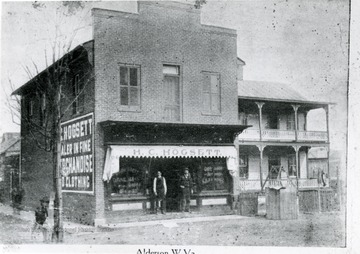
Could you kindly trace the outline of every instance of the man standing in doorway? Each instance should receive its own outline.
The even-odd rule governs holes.
[[[166,198],[167,188],[166,181],[164,177],[162,177],[162,174],[159,170],[157,173],[157,177],[154,178],[153,189],[155,197],[155,203],[156,201],[155,208],[155,213],[157,214],[159,208],[159,206],[162,214],[166,214]]]
[[[190,213],[190,196],[192,193],[192,181],[191,177],[189,173],[189,169],[185,167],[184,174],[180,179],[181,197],[181,201],[180,208],[181,212],[184,212],[185,211]]]

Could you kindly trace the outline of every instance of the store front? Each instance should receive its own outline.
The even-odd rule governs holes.
[[[240,126],[220,126],[198,125],[162,124],[124,123],[103,124],[106,152],[103,175],[103,180],[106,184],[107,188],[105,197],[109,211],[144,210],[152,211],[154,198],[152,188],[157,171],[161,171],[167,182],[167,212],[177,212],[180,208],[180,187],[179,180],[185,168],[189,169],[193,184],[193,193],[191,197],[191,207],[200,209],[205,206],[222,205],[226,206],[231,204],[233,196],[234,179],[238,173],[238,154],[233,142],[236,134],[246,127]],[[131,140],[125,139],[131,135]],[[132,133],[124,133],[124,130],[128,131]],[[139,124],[142,127],[140,131]]]
[[[180,203],[180,185],[179,180],[185,168],[189,169],[193,184],[193,192],[191,206],[200,207],[204,205],[227,205],[232,192],[232,178],[230,172],[236,171],[236,147],[228,146],[145,146],[109,146],[107,150],[104,173],[104,180],[109,180],[109,187],[111,210],[153,209],[152,201],[153,197],[152,184],[157,172],[161,171],[166,180],[167,186],[167,211],[179,211]]]

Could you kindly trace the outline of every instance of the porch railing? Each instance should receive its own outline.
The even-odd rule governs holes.
[[[328,137],[327,132],[319,131],[299,131],[298,134],[298,140],[303,141],[324,141],[324,142],[328,141]]]
[[[239,184],[240,190],[241,191],[259,191],[261,190],[260,181],[259,179],[250,179],[248,180],[240,180]],[[280,186],[287,187],[289,183],[290,184],[294,185],[292,186],[297,186],[296,179],[297,178],[290,178],[289,180],[287,179],[271,179],[267,181],[264,187],[275,186]],[[298,179],[299,189],[318,188],[319,188],[318,180],[316,179]]]
[[[295,140],[295,131],[283,130],[278,130],[268,129],[262,131],[262,139],[265,140],[270,141],[274,140],[291,141]]]
[[[256,141],[260,140],[260,131],[255,129],[245,129],[238,137],[239,140],[254,140]]]
[[[266,129],[261,131],[262,141],[293,141],[296,139],[294,130],[282,130],[270,129]],[[298,141],[322,141],[327,142],[327,132],[317,131],[298,131]],[[260,131],[257,129],[246,129],[237,137],[240,141],[244,140],[245,141],[260,141]]]

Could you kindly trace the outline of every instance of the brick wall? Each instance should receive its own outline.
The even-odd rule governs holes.
[[[163,77],[162,68],[165,63],[179,65],[181,72],[181,80],[182,122],[187,123],[216,124],[237,124],[237,90],[236,79],[237,73],[236,32],[230,29],[208,26],[200,24],[200,11],[192,9],[187,5],[181,4],[154,3],[141,2],[138,14],[95,9],[93,11],[94,27],[96,89],[95,93],[97,104],[96,122],[107,120],[155,122],[166,122],[164,115]],[[141,71],[141,109],[136,112],[121,111],[120,107],[119,63],[140,65]],[[221,115],[211,116],[202,114],[202,71],[216,72],[220,74],[221,84]]]
[[[200,11],[180,3],[162,3],[140,2],[139,13],[128,13],[97,9],[93,9],[94,53],[94,58],[96,82],[95,89],[95,163],[96,175],[95,179],[96,197],[96,219],[100,220],[104,218],[105,196],[104,184],[102,180],[102,170],[104,166],[105,150],[103,143],[103,133],[99,122],[108,120],[146,122],[166,122],[164,117],[163,74],[163,64],[180,65],[180,95],[182,107],[181,112],[182,118],[180,122],[187,123],[212,124],[237,124],[237,86],[236,82],[237,74],[236,31],[228,29],[202,25],[200,21]],[[131,64],[140,66],[141,93],[140,110],[134,111],[123,111],[120,107],[119,64]],[[221,115],[211,116],[202,114],[202,71],[216,72],[220,74],[221,90]]]
[[[32,127],[22,118],[21,131],[21,156],[22,182],[25,192],[24,204],[27,209],[33,209],[40,205],[39,200],[44,196],[49,196],[53,189],[53,172],[52,153],[39,148],[36,144],[38,142],[43,144],[43,138],[35,132],[35,137],[31,134],[31,130],[35,130],[36,127]],[[63,122],[76,117],[87,114],[94,111],[94,77],[92,64],[92,47],[90,42],[85,47],[90,54],[84,53],[83,49],[77,50],[75,53],[76,62],[73,58],[73,63],[70,67],[71,70],[63,81],[61,107],[64,114]],[[68,219],[86,224],[92,224],[94,217],[95,195],[72,193],[63,193],[63,197],[64,217]],[[81,73],[84,77],[80,78],[85,84],[84,97],[84,112],[73,114],[71,103],[74,98],[72,88],[72,79],[76,73]],[[29,99],[34,100],[34,114],[32,117],[33,122],[39,125],[40,103],[39,94],[29,93],[22,98],[22,114],[27,115],[26,104]],[[51,117],[50,107],[46,107]]]

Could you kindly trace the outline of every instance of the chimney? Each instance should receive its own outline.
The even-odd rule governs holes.
[[[246,64],[243,60],[238,57],[237,60],[237,80],[239,81],[243,80],[243,66],[247,65]]]

